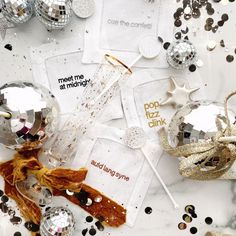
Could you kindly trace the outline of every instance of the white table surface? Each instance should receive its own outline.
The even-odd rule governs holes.
[[[184,213],[184,207],[188,204],[193,204],[199,217],[191,223],[191,226],[196,226],[199,230],[196,235],[203,236],[209,229],[225,229],[236,235],[236,221],[233,229],[228,227],[231,219],[236,215],[236,184],[232,181],[221,181],[201,182],[184,179],[179,175],[177,168],[177,160],[166,157],[162,158],[158,166],[158,170],[169,186],[170,189],[181,206],[179,210],[173,210],[172,206],[156,179],[154,178],[147,194],[135,225],[132,229],[125,226],[117,229],[112,229],[106,228],[105,232],[98,232],[97,235],[128,236],[185,236],[190,235],[189,230],[181,231],[177,228],[178,223],[182,221],[182,216]],[[206,87],[206,91],[209,99],[223,102],[224,97],[230,92],[236,89],[236,57],[234,50],[236,47],[236,2],[224,6],[218,3],[219,12],[227,12],[230,17],[229,22],[215,34],[207,32],[203,30],[205,17],[202,17],[197,24],[191,20],[190,37],[197,47],[199,51],[200,57],[204,63],[203,67],[199,68],[198,70]],[[0,84],[15,80],[32,80],[32,74],[30,56],[29,57],[30,47],[36,47],[53,40],[59,40],[70,37],[83,37],[83,30],[85,25],[85,21],[74,17],[72,23],[62,31],[58,32],[50,33],[34,18],[29,22],[19,27],[8,30],[5,40],[0,43]],[[21,231],[24,236],[29,235],[28,231],[24,230],[24,226],[13,226],[9,221],[8,217],[4,217],[0,212],[0,235],[5,236],[13,236],[15,231]],[[210,52],[206,50],[206,46],[209,39],[220,41],[224,38],[228,51],[218,45],[214,51]],[[1,147],[1,160],[7,159],[12,156],[12,152]],[[206,216],[211,216],[214,221],[212,226],[207,226],[204,221]],[[234,62],[228,63],[225,58],[229,53],[235,56]],[[153,212],[149,215],[145,214],[144,209],[148,206],[152,207]],[[191,31],[193,27],[201,28],[194,37]],[[3,45],[10,43],[13,47],[12,51],[6,50]],[[236,99],[233,99],[231,103],[233,107],[236,106]],[[174,0],[169,0],[170,4],[176,4]],[[222,14],[215,14],[214,17],[219,18]],[[173,14],[173,12],[169,12],[166,14]]]

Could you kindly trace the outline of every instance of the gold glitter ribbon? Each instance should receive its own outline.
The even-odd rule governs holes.
[[[183,146],[173,147],[169,144],[166,130],[164,128],[160,129],[159,134],[160,140],[164,150],[169,154],[176,157],[181,157],[179,165],[179,171],[182,176],[198,180],[210,180],[219,178],[224,179],[236,179],[236,173],[231,172],[230,169],[234,163],[236,159],[236,126],[233,124],[231,124],[228,113],[228,101],[232,96],[236,95],[236,91],[228,95],[225,100],[224,104],[225,116],[217,115],[216,120],[217,131],[215,136],[208,140],[184,145]],[[226,124],[226,128],[223,130],[222,122]]]

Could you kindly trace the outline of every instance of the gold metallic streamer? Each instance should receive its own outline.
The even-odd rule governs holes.
[[[159,130],[160,141],[164,150],[169,154],[175,157],[180,157],[179,171],[182,176],[187,177],[193,179],[199,180],[226,179],[236,179],[236,173],[231,172],[230,169],[234,163],[236,156],[236,125],[230,123],[228,111],[228,101],[232,96],[236,95],[236,91],[227,96],[224,103],[225,116],[218,115],[216,118],[216,124],[218,131],[213,138],[208,140],[176,147],[171,146],[168,141],[168,136],[166,130],[163,128]],[[226,128],[223,130],[222,122],[226,124]]]

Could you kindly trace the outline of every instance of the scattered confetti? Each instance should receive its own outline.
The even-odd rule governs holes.
[[[7,44],[3,47],[10,51],[12,51],[12,45],[11,44]]]
[[[152,212],[152,208],[150,207],[146,207],[145,210],[146,215],[147,214],[151,214]]]
[[[230,63],[234,61],[234,56],[232,55],[227,55],[226,60],[226,61]]]
[[[187,228],[187,224],[183,222],[182,222],[178,224],[178,228],[181,230],[185,230]]]
[[[212,40],[210,40],[207,44],[207,48],[209,51],[213,51],[215,48],[217,44],[216,41]]]
[[[196,234],[198,230],[197,229],[196,227],[191,227],[190,230],[191,235],[192,234]]]
[[[210,217],[206,217],[205,220],[206,224],[211,225],[213,223],[213,219]]]

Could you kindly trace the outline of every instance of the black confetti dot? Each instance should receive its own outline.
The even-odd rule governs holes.
[[[87,234],[88,230],[88,228],[82,230],[82,235],[85,236]]]
[[[213,15],[215,12],[216,11],[212,8],[211,8],[207,9],[208,16],[209,15]]]
[[[212,29],[212,25],[210,25],[206,24],[204,28],[205,28],[206,31],[211,31]]]
[[[191,235],[192,234],[196,234],[198,230],[197,229],[196,227],[191,227],[190,230]]]
[[[89,192],[88,194],[86,191],[82,190],[78,193],[75,193],[74,196],[79,200],[81,205],[86,205],[88,201]]]
[[[29,221],[24,224],[24,225],[29,231],[34,232],[38,232],[39,230],[39,225],[32,223],[34,222]]]
[[[177,32],[175,35],[176,40],[177,39],[181,39],[181,32]]]
[[[183,34],[187,34],[189,32],[189,28],[187,26],[185,30],[183,29],[181,29],[181,31]]]
[[[206,224],[211,225],[213,223],[213,219],[210,217],[206,217],[205,220]]]
[[[167,42],[165,44],[164,42],[163,48],[166,50],[169,48],[170,44],[171,43]]]
[[[227,14],[223,14],[221,17],[222,21],[228,21],[229,18]]]
[[[15,231],[14,236],[21,236],[21,233],[20,232],[16,232]]]
[[[224,40],[221,40],[220,43],[221,47],[225,47],[225,45]]]
[[[10,221],[13,225],[17,225],[21,223],[22,221],[22,219],[20,217],[14,216],[10,219]]]
[[[193,64],[189,66],[190,73],[191,72],[197,71],[196,70],[196,65]]]
[[[12,51],[12,45],[11,44],[7,44],[3,47],[6,49]]]
[[[0,192],[0,197],[3,196],[4,193],[1,189]]]
[[[146,207],[145,210],[146,215],[147,214],[151,214],[152,212],[152,208],[150,207]]]
[[[5,203],[9,201],[9,198],[5,195],[4,194],[1,198],[1,200],[4,204]]]
[[[161,43],[165,42],[164,41],[162,37],[158,36],[158,41]]]
[[[95,222],[95,224],[98,230],[100,231],[104,231],[104,227],[100,221],[96,221],[98,222]]]
[[[227,63],[228,61],[229,63],[234,61],[234,56],[232,55],[227,55],[226,59]]]
[[[180,7],[179,7],[176,12],[180,15],[182,15],[184,13],[184,9]]]
[[[89,234],[92,235],[92,236],[96,234],[96,229],[92,228],[89,230]]]
[[[207,18],[206,23],[208,25],[213,25],[214,21],[214,19],[212,18]]]
[[[219,27],[218,25],[214,25],[216,26],[212,27],[212,32],[215,33],[216,33]]]
[[[8,212],[8,208],[6,204],[4,203],[0,203],[0,209],[3,213],[7,213]]]
[[[176,27],[180,27],[182,25],[182,21],[180,19],[176,19],[178,20],[175,20],[174,24]]]
[[[45,211],[47,211],[51,209],[51,207],[47,207],[46,209],[45,207]]]
[[[218,21],[218,23],[217,23],[219,27],[222,27],[224,25],[224,21]]]
[[[90,223],[91,222],[93,221],[93,217],[89,216],[86,217],[86,222]]]
[[[187,228],[187,224],[183,222],[182,222],[178,224],[178,228],[181,230],[185,230]]]
[[[199,9],[194,9],[196,10],[193,10],[192,14],[193,18],[199,18],[201,15],[201,13]]]
[[[194,212],[191,214],[192,218],[197,218],[197,214]]]

